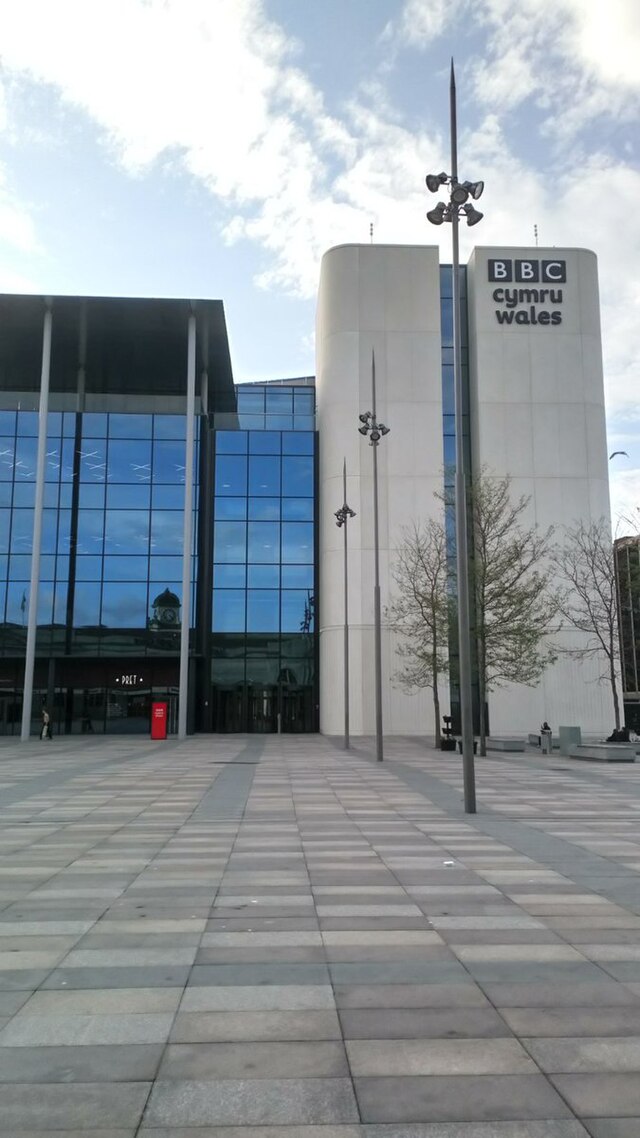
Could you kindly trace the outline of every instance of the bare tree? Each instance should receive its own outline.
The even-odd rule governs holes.
[[[402,663],[394,675],[395,680],[401,688],[407,691],[430,688],[433,696],[436,746],[440,746],[441,738],[438,681],[448,670],[448,633],[449,607],[447,591],[447,571],[446,538],[443,526],[431,519],[423,524],[415,522],[403,531],[403,538],[397,550],[392,574],[397,590],[386,609],[387,624],[399,635],[397,653]]]
[[[604,518],[588,525],[581,523],[566,529],[564,545],[556,551],[557,565],[566,584],[559,609],[567,625],[585,635],[584,645],[566,650],[574,659],[603,658],[603,667],[599,680],[610,685],[613,702],[616,730],[621,724],[618,690],[618,655],[619,647],[617,585],[614,556],[609,521]]]
[[[558,598],[551,585],[551,569],[549,558],[552,528],[544,532],[523,523],[530,499],[524,496],[512,501],[510,477],[493,476],[488,468],[484,467],[472,484],[470,495],[470,520],[473,532],[473,549],[470,567],[471,633],[476,652],[479,698],[480,752],[486,755],[486,726],[485,707],[488,692],[510,683],[536,686],[546,667],[557,659],[557,649],[550,639],[558,611]],[[445,494],[445,504],[453,505]]]

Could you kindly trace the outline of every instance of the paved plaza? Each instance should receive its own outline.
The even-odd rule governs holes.
[[[460,759],[407,739],[388,740],[384,765],[363,740],[347,755],[338,742],[314,736],[217,736],[159,743],[133,738],[55,738],[51,743],[0,741],[0,1135],[117,1138],[511,1138],[640,1138],[640,766],[600,766],[535,753],[477,759],[478,814],[462,813]]]

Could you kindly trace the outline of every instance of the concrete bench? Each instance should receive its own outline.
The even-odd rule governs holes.
[[[590,743],[570,746],[568,751],[569,757],[578,759],[605,762],[635,762],[636,744],[598,744]]]
[[[486,742],[487,750],[515,752],[525,752],[525,744],[523,740],[514,738],[495,739],[487,738]]]

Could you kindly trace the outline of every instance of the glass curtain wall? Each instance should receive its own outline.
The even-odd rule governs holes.
[[[314,390],[308,388],[252,386],[238,388],[238,419],[242,430],[216,432],[211,686],[214,731],[317,731],[315,604],[315,484]]]

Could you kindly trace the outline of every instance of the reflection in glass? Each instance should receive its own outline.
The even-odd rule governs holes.
[[[107,477],[112,482],[151,482],[151,442],[137,439],[133,440],[109,439]]]
[[[246,559],[246,523],[229,521],[215,522],[214,531],[214,558],[216,562],[239,562],[244,563]]]
[[[97,626],[100,621],[100,600],[101,586],[99,582],[77,582],[75,588],[73,622],[75,627],[90,626]]]
[[[314,607],[308,591],[302,591],[284,590],[281,595],[281,619],[283,632],[314,632]]]
[[[16,482],[25,479],[35,479],[37,460],[37,438],[25,437],[27,438],[18,438],[16,442],[15,459],[15,474]]]
[[[84,412],[82,416],[82,426],[83,438],[105,438],[107,433],[107,413],[101,413]]]
[[[215,499],[215,513],[216,519],[241,520],[245,520],[247,512],[247,500],[245,497],[241,498],[231,497],[220,497]]]
[[[29,614],[29,583],[21,581],[9,581],[6,596],[6,622],[26,628]]]
[[[251,431],[249,434],[249,454],[280,454],[281,447],[280,434],[276,431]]]
[[[280,515],[281,499],[279,498],[250,498],[248,501],[248,515],[250,520],[280,520]]]
[[[19,436],[38,436],[38,411],[20,411],[17,418],[17,431]]]
[[[314,550],[313,539],[313,525],[308,523],[295,523],[285,522],[282,526],[282,562],[287,563],[313,563],[313,554]]]
[[[153,483],[184,484],[185,462],[185,444],[180,442],[156,441],[153,447]]]
[[[313,496],[313,458],[309,456],[284,456],[282,460],[283,472],[283,493],[289,496]]]
[[[35,498],[35,482],[15,483],[13,494],[13,503],[15,507],[30,507],[34,506]]]
[[[249,457],[249,494],[259,496],[271,496],[280,494],[280,460],[279,456],[263,455],[258,455]]]
[[[231,588],[244,588],[246,583],[246,569],[245,565],[235,564],[216,564],[214,567],[214,588],[226,589]]]
[[[102,624],[110,628],[139,628],[146,627],[147,619],[147,588],[146,583],[105,583],[103,587],[102,608]]]
[[[17,509],[13,511],[10,544],[12,552],[21,553],[30,552],[32,548],[33,526],[33,509]],[[5,542],[9,531],[8,516],[6,520],[6,529],[3,523],[5,519],[0,516],[0,551],[6,552]],[[1,514],[8,514],[10,511],[2,511]]]
[[[283,520],[294,521],[313,521],[314,503],[312,498],[282,498],[282,516]]]
[[[140,556],[104,556],[104,581],[147,581],[148,558]]]
[[[100,508],[104,507],[105,495],[105,487],[104,483],[81,483],[79,490],[79,504],[81,508]]]
[[[172,439],[184,441],[186,436],[186,417],[182,415],[167,415],[155,414],[153,422],[154,437],[157,439]]]
[[[152,485],[152,502],[154,508],[175,509],[183,509],[185,494],[184,484],[180,485],[172,485],[166,484]]]
[[[216,452],[220,454],[246,453],[247,449],[247,434],[242,431],[232,431],[220,430],[216,432],[215,440]]]
[[[76,581],[100,581],[102,568],[102,558],[98,556],[79,555],[76,560]]]
[[[245,496],[247,491],[247,459],[242,456],[218,454],[216,460],[215,493],[222,496],[230,496],[234,495]]]
[[[299,431],[295,432],[284,432],[282,438],[282,448],[283,454],[313,454],[314,438],[312,432]]]
[[[141,553],[149,548],[149,514],[143,511],[131,510],[106,510],[105,515],[105,552],[112,553],[136,552]],[[152,514],[152,525],[156,515]]]
[[[151,536],[150,543],[153,554],[181,553],[183,545],[183,517],[181,512],[169,510],[152,510],[151,515]]]
[[[280,583],[280,567],[277,565],[270,565],[258,564],[258,565],[248,565],[248,586],[254,588],[278,588]]]
[[[134,439],[138,440],[150,438],[152,429],[152,416],[141,414],[121,414],[111,413],[109,417],[109,438]]]
[[[253,391],[248,388],[240,387],[237,391],[237,398],[238,412],[243,413],[263,413],[265,396],[264,387]]]
[[[106,503],[108,508],[134,508],[148,510],[150,502],[150,484],[145,484],[128,485],[124,484],[116,485],[108,485],[107,490]]]
[[[272,390],[266,389],[266,412],[292,413],[293,407],[293,393],[291,389],[282,391]]]
[[[253,590],[249,589],[247,595],[247,632],[279,632],[279,592],[275,590]]]
[[[182,572],[182,558],[177,556],[151,556],[149,563],[149,580],[155,582],[165,581],[175,579],[180,579]]]
[[[214,597],[213,614],[213,622],[212,627],[214,632],[243,632],[245,627],[245,591],[225,589],[216,593]]]
[[[14,580],[29,581],[31,569],[31,555],[12,555],[9,564],[9,577]],[[42,561],[45,559],[41,559],[41,579],[52,579],[52,574],[46,574],[43,570]],[[47,558],[47,563],[53,559]]]
[[[277,564],[280,559],[280,524],[275,522],[250,522],[248,526],[248,537],[247,558],[248,562]]]

